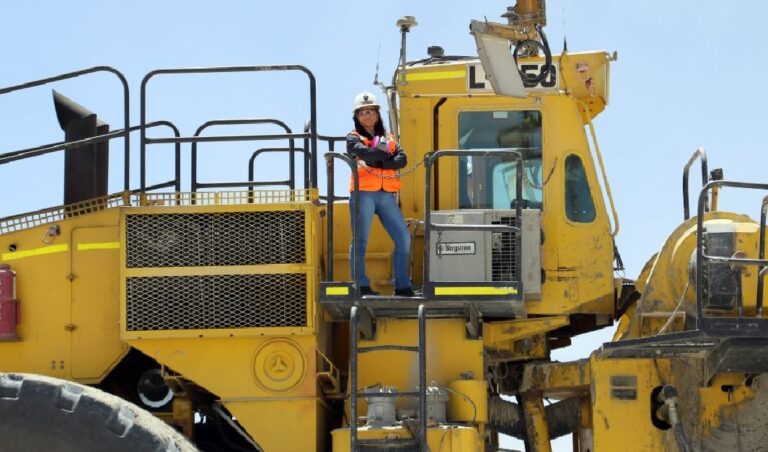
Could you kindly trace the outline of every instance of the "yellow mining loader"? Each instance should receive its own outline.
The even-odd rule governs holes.
[[[1,95],[103,71],[123,83],[125,123],[113,131],[90,110],[57,93],[54,102],[66,141],[1,154],[0,165],[55,152],[65,153],[64,205],[0,219],[0,432],[3,450],[108,450],[419,451],[498,451],[500,433],[523,439],[527,451],[550,451],[550,440],[571,433],[576,451],[755,450],[766,448],[768,324],[763,313],[767,200],[760,207],[760,220],[717,209],[721,190],[767,190],[768,185],[724,180],[720,170],[709,171],[705,151],[697,149],[684,169],[685,218],[634,281],[614,276],[622,264],[614,241],[619,226],[592,121],[607,107],[611,55],[603,51],[551,53],[544,31],[544,0],[518,0],[500,23],[473,21],[469,28],[478,48],[478,56],[451,56],[434,46],[423,60],[406,61],[405,41],[416,20],[408,15],[397,22],[404,47],[390,83],[379,83],[389,106],[391,128],[409,154],[411,166],[402,172],[399,202],[411,234],[410,274],[419,290],[416,297],[361,296],[348,250],[357,233],[357,215],[337,188],[339,168],[350,168],[356,184],[357,163],[345,154],[344,137],[320,135],[317,130],[316,83],[311,71],[300,65],[161,69],[146,74],[140,86],[140,124],[129,125],[129,87],[123,74],[111,67],[96,67],[0,89]],[[309,116],[303,131],[272,118],[213,119],[184,135],[170,118],[148,121],[149,87],[160,78],[183,78],[193,74],[298,73],[309,96]],[[288,180],[200,181],[198,174],[198,143],[242,142],[251,145],[278,141],[282,147],[261,147],[250,156],[249,169],[263,152],[284,154],[290,171]],[[375,291],[392,293],[392,249],[383,229],[375,224],[365,262]],[[574,336],[607,327],[619,323],[614,339],[579,362],[552,362],[550,351],[569,345]],[[175,145],[176,170],[171,181],[148,186],[146,153],[158,144]],[[108,195],[106,149],[112,138],[125,138],[124,191]],[[694,165],[701,166],[702,188],[690,213],[687,175]],[[269,125],[276,133],[217,135],[212,128]],[[181,146],[191,146],[190,191],[182,191]],[[130,184],[130,164],[140,168],[139,184]]]

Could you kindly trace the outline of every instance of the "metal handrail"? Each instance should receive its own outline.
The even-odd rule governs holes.
[[[289,149],[295,148],[292,130],[282,121],[271,118],[252,118],[250,119],[228,119],[210,120],[199,126],[194,135],[198,140],[191,142],[191,191],[196,192],[198,188],[217,187],[249,186],[244,183],[199,183],[197,179],[197,146],[199,141],[224,141],[222,140],[209,140],[209,138],[221,138],[230,141],[228,136],[208,137],[200,137],[200,134],[209,127],[223,125],[240,125],[273,124],[282,127],[286,132],[286,136],[289,140]],[[293,175],[295,166],[293,153],[289,153],[289,173]],[[158,142],[150,138],[151,142]],[[296,188],[291,185],[291,189]]]
[[[184,143],[236,141],[249,141],[287,139],[299,139],[308,138],[310,145],[304,147],[310,149],[311,164],[310,173],[310,188],[317,188],[317,142],[318,136],[316,128],[316,84],[314,75],[306,67],[299,65],[281,65],[277,66],[240,66],[193,68],[159,69],[146,74],[141,83],[140,100],[140,122],[141,126],[140,147],[141,166],[144,166],[145,150],[147,144],[160,143]],[[147,103],[147,86],[151,78],[160,75],[185,74],[222,73],[251,72],[262,72],[265,71],[299,71],[305,73],[309,79],[310,103],[309,133],[273,135],[251,135],[204,137],[195,136],[191,137],[180,137],[173,139],[156,139],[148,138],[145,131]],[[232,186],[232,184],[222,184],[221,186]]]
[[[353,305],[350,310],[350,368],[350,417],[349,421],[350,425],[350,433],[351,451],[355,451],[357,444],[357,379],[358,375],[357,368],[357,352],[358,330],[358,305]],[[332,200],[332,195],[329,193],[329,200]],[[329,230],[333,224],[329,222]],[[329,205],[329,213],[331,210],[332,205]]]
[[[703,147],[698,147],[684,167],[683,176],[683,191],[684,213],[684,220],[688,220],[690,218],[689,205],[689,184],[688,186],[689,172],[690,168],[697,159],[700,159],[701,165],[702,186],[706,185],[708,181],[708,173],[706,152]]]
[[[757,259],[751,259],[717,256],[710,256],[705,254],[703,248],[703,219],[709,191],[721,187],[728,187],[763,190],[768,190],[768,184],[764,184],[717,180],[708,183],[701,189],[698,200],[696,264],[696,304],[697,328],[704,314],[703,308],[704,296],[703,272],[705,261],[716,263],[724,263],[741,266],[756,266],[760,267],[768,265],[768,261],[761,258]]]
[[[768,196],[763,198],[761,206],[760,227],[758,258],[762,260],[765,259],[765,248],[766,242],[765,238],[766,230],[766,216],[768,213]],[[764,287],[764,278],[766,271],[768,268],[761,265],[758,268],[757,300],[756,302],[757,312],[757,317],[762,317],[762,310]]]
[[[165,183],[157,184],[148,187],[143,184],[140,188],[141,192],[151,191],[173,185],[177,193],[181,191],[181,143],[176,143],[174,147],[175,162],[174,163],[174,171],[175,177],[173,181],[169,181]],[[165,125],[171,128],[175,137],[180,137],[180,130],[170,121],[154,121],[147,124],[145,128],[155,127],[161,125]],[[141,171],[142,175],[140,180],[145,181],[144,172],[146,168],[142,166]],[[141,126],[134,126],[131,131],[139,130]]]
[[[53,143],[43,145],[31,148],[0,154],[0,165],[6,164],[15,161],[22,160],[60,151],[98,143],[125,136],[125,130],[121,129],[93,137],[73,141]],[[174,186],[177,192],[181,191],[180,182],[180,144],[177,143],[175,147],[175,179],[161,184],[157,184],[150,187],[142,187],[141,191]],[[175,136],[179,137],[179,131],[177,127],[169,121],[154,121],[145,125],[146,128],[152,128],[161,126],[165,126],[171,128]],[[139,131],[141,126],[133,126],[128,128],[127,133]]]
[[[336,143],[342,141],[346,141],[347,137],[343,136],[317,135],[318,141],[324,141],[328,142],[328,152],[336,152]],[[309,121],[304,123],[304,132],[307,133],[310,127]],[[304,150],[310,145],[308,141],[305,137],[304,142]],[[349,199],[349,197],[345,196],[337,196],[336,199]],[[324,196],[320,196],[321,201],[327,198]]]
[[[301,152],[303,157],[304,165],[304,183],[303,187],[306,189],[309,183],[308,177],[309,163],[309,155],[305,148],[290,148],[262,148],[254,151],[249,160],[248,169],[249,174],[248,177],[249,182],[255,182],[248,187],[251,191],[255,186],[278,185],[286,185],[291,189],[295,189],[295,178],[294,171],[291,171],[290,178],[286,181],[268,181],[256,182],[254,181],[255,173],[255,159],[263,153],[272,152],[288,152],[292,154],[296,152]]]
[[[768,271],[768,267],[759,266],[760,270],[758,273],[758,297],[756,305],[757,306],[756,313],[756,317],[761,318],[762,314],[763,306],[762,307],[763,301],[764,279]]]
[[[123,127],[122,132],[124,136],[124,190],[129,190],[130,186],[130,152],[129,133],[130,126],[129,99],[130,101],[129,89],[127,80],[123,74],[114,68],[107,66],[96,66],[90,68],[58,75],[4,88],[0,88],[0,95],[43,85],[50,83],[73,78],[88,74],[99,72],[109,72],[115,75],[120,81],[123,87]]]
[[[330,136],[318,135],[318,141],[324,141],[328,143],[328,152],[336,152],[335,148],[335,144],[338,142],[346,141],[346,136]],[[336,196],[335,199],[338,200],[346,200],[350,197],[343,196]],[[325,200],[328,198],[325,196],[319,196],[319,199]],[[308,129],[309,125],[305,123],[305,133]],[[305,139],[304,147],[308,146],[307,145],[307,140]]]
[[[359,298],[359,265],[356,264],[357,256],[357,252],[356,248],[358,235],[359,223],[359,213],[360,207],[357,198],[359,191],[359,176],[357,172],[357,162],[345,154],[341,154],[332,152],[329,152],[323,155],[326,161],[327,173],[327,232],[326,281],[333,282],[333,225],[335,193],[334,195],[334,159],[338,159],[343,161],[350,167],[353,181],[353,191],[349,194],[355,200],[352,212],[352,227],[351,254],[350,265],[353,278],[353,289],[355,292],[355,298]]]
[[[419,452],[427,452],[427,408],[426,385],[426,307],[422,303],[418,307],[418,356],[419,378],[418,398],[419,408],[419,430],[418,434]],[[358,311],[360,307],[356,304],[350,308],[350,391],[350,451],[358,450],[357,406],[358,402],[358,343],[359,337],[358,328],[359,318]],[[413,348],[400,348],[405,351],[413,351]]]
[[[424,294],[428,294],[432,286],[429,276],[430,264],[430,239],[432,230],[478,230],[492,232],[516,232],[515,237],[516,245],[515,262],[518,278],[521,274],[521,254],[522,188],[523,158],[522,154],[514,148],[507,149],[479,150],[442,150],[432,153],[425,161],[426,184],[425,191],[424,236],[423,243],[424,260],[423,269]],[[515,158],[517,167],[516,176],[516,192],[515,196],[516,226],[504,225],[472,225],[434,224],[431,220],[431,207],[430,203],[432,191],[432,166],[439,158],[448,156],[509,157]]]

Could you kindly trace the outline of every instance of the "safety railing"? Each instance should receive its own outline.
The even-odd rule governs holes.
[[[522,191],[523,157],[519,151],[512,149],[495,149],[491,150],[441,150],[430,155],[425,162],[426,181],[425,192],[424,248],[423,281],[423,291],[425,298],[433,298],[440,295],[450,287],[487,287],[503,289],[511,289],[497,292],[494,298],[509,299],[522,299],[523,290],[522,283],[521,255],[522,231],[521,223],[522,219]],[[450,157],[504,157],[516,159],[516,174],[515,213],[515,226],[507,225],[449,224],[436,224],[432,222],[430,201],[432,196],[432,166],[439,158]],[[518,281],[475,281],[455,283],[437,282],[430,280],[430,258],[431,236],[433,231],[480,231],[488,233],[513,233],[515,242],[514,266]],[[465,299],[477,298],[478,294],[471,294],[471,290],[463,290]]]
[[[346,145],[346,136],[333,136],[321,135],[317,134],[318,141],[327,143],[328,147],[327,152],[337,152],[335,148],[336,143],[344,142]],[[308,120],[304,126],[304,132],[309,133],[311,129],[311,124]],[[306,138],[304,141],[304,147],[307,148],[309,147],[309,143]],[[345,152],[347,146],[344,146],[344,150],[341,152]]]
[[[758,259],[765,260],[765,252],[766,240],[765,236],[766,232],[766,216],[768,212],[768,196],[763,198],[761,206],[760,225],[760,232],[758,254]],[[768,271],[768,267],[759,264],[758,270],[757,297],[756,308],[757,317],[762,317],[763,300],[765,276]]]
[[[360,308],[355,305],[350,308],[350,407],[350,451],[356,451],[361,446],[367,445],[382,448],[390,447],[395,448],[408,445],[417,446],[419,452],[428,452],[427,441],[427,420],[428,416],[426,390],[427,386],[426,379],[426,307],[421,303],[417,308],[418,330],[418,342],[417,346],[385,345],[359,347],[358,342],[360,335]],[[391,350],[418,353],[418,377],[419,385],[417,391],[388,393],[384,392],[368,396],[359,394],[358,381],[358,367],[359,353],[365,353]],[[358,398],[370,399],[374,397],[409,397],[418,399],[418,430],[416,438],[380,439],[359,439],[357,422],[358,418]]]
[[[705,253],[704,244],[706,237],[706,231],[704,227],[704,216],[709,192],[722,187],[762,190],[768,191],[768,184],[739,182],[718,180],[707,183],[701,190],[698,200],[696,264],[696,315],[697,329],[712,336],[723,335],[742,337],[759,336],[763,337],[768,336],[768,319],[762,319],[762,301],[761,284],[768,261],[764,259],[765,214],[768,197],[764,199],[761,210],[760,241],[758,258],[754,259],[730,256],[714,256]],[[723,264],[735,267],[743,267],[752,266],[758,268],[758,293],[756,304],[757,315],[753,317],[747,317],[743,315],[743,301],[741,296],[736,296],[736,304],[737,316],[726,316],[722,314],[714,316],[707,315],[705,304],[708,296],[705,290],[705,268],[711,264]]]
[[[349,195],[354,198],[359,192],[359,178],[356,161],[344,154],[329,152],[324,155],[327,171],[327,226],[326,279],[326,283],[335,283],[333,259],[334,251],[334,203],[336,199],[335,194],[335,159],[340,160],[347,164],[351,171],[354,191]],[[359,267],[355,262],[357,253],[351,253],[350,270],[353,277],[353,283],[344,288],[321,287],[321,294],[328,294],[328,290],[342,290],[346,289],[346,293],[338,295],[351,296],[358,299],[360,295],[357,282],[360,278]],[[351,243],[351,249],[355,250],[358,237],[359,225],[359,202],[355,202],[351,215],[352,230]]]
[[[346,143],[346,136],[330,136],[318,135],[318,141],[323,142],[327,144],[327,152],[332,153],[336,152],[336,143],[342,142]],[[347,196],[335,196],[334,199],[337,200],[347,200],[351,198]],[[320,198],[322,200],[327,200],[327,197],[321,195]],[[341,152],[346,152],[346,145],[344,144],[344,148]],[[308,128],[308,125],[304,126]],[[307,144],[305,141],[305,147]]]
[[[124,138],[124,190],[130,190],[130,144],[129,140],[130,126],[130,120],[129,103],[130,97],[127,79],[120,71],[108,66],[96,66],[90,68],[58,75],[0,89],[0,95],[31,88],[99,72],[107,72],[115,75],[119,80],[123,89],[123,130],[103,135],[109,139],[121,136]],[[0,155],[0,164],[24,158],[29,158],[34,156],[87,144],[94,144],[103,140],[81,140],[74,142],[66,143],[67,148],[59,148],[63,143],[58,143],[22,150],[7,153]],[[52,147],[56,149],[48,149]]]
[[[684,167],[683,174],[683,192],[684,214],[684,220],[688,220],[690,218],[689,205],[689,172],[691,167],[696,160],[699,159],[701,163],[701,167],[702,187],[706,185],[708,181],[707,157],[704,149],[700,147],[694,152]]]
[[[440,299],[444,294],[456,299],[459,294],[463,300],[487,300],[491,299],[514,300],[522,300],[523,293],[521,261],[522,227],[522,180],[523,157],[519,151],[512,149],[495,149],[491,150],[443,150],[432,153],[425,161],[426,180],[425,197],[423,288],[423,299]],[[432,223],[430,201],[432,194],[432,184],[431,171],[433,164],[441,157],[503,157],[515,159],[517,168],[515,202],[515,225],[445,224]],[[484,281],[438,282],[430,280],[430,238],[433,231],[479,231],[487,233],[505,233],[514,235],[514,266],[517,276],[516,281]],[[354,197],[359,191],[359,178],[356,161],[347,155],[330,152],[324,155],[327,169],[327,230],[326,277],[321,286],[321,299],[330,295],[337,300],[344,298],[359,299],[360,295],[357,282],[360,277],[356,253],[351,253],[350,264],[352,283],[345,283],[334,280],[334,203],[338,199],[335,195],[335,160],[341,160],[350,168],[354,190],[349,196]],[[351,213],[352,232],[351,249],[355,249],[359,232],[359,203],[353,202],[354,207]]]
[[[31,148],[0,154],[0,165],[48,154],[64,150],[73,149],[111,140],[115,138],[120,138],[125,137],[127,131],[122,129],[93,137],[79,140],[60,142],[47,144]],[[131,190],[129,187],[126,191],[136,192],[141,191],[150,191],[168,187],[174,187],[177,192],[181,190],[180,183],[181,178],[180,171],[180,157],[181,151],[179,143],[176,143],[175,150],[174,179],[139,189]],[[174,124],[168,121],[154,121],[145,125],[146,128],[166,127],[170,128],[176,137],[179,137],[180,132]],[[128,134],[140,130],[140,126],[132,126],[127,129]]]
[[[150,144],[169,143],[190,143],[195,144],[203,142],[263,141],[287,139],[291,142],[296,139],[306,139],[309,144],[303,148],[309,149],[310,161],[309,188],[317,188],[317,146],[318,136],[316,128],[316,84],[314,75],[306,67],[298,65],[283,65],[279,66],[245,66],[194,68],[160,69],[149,72],[143,79],[141,84],[140,145],[141,187],[145,187],[146,146]],[[264,72],[267,71],[298,71],[304,73],[309,79],[310,112],[309,131],[302,133],[265,134],[249,135],[232,135],[200,136],[198,132],[195,136],[168,138],[149,138],[146,133],[147,115],[147,85],[152,78],[162,75],[172,75],[218,73]],[[249,187],[253,182],[237,182],[209,184],[202,185],[196,181],[196,173],[193,177],[194,190],[198,187],[205,186],[228,187]],[[257,121],[280,123],[276,120],[261,120],[246,119],[242,120],[226,120],[212,121],[210,125],[227,123],[231,124],[246,123],[253,123]],[[290,153],[291,169],[293,171],[293,153]],[[196,172],[196,160],[192,166]]]
[[[281,181],[255,181],[255,161],[258,156],[267,153],[281,153],[285,152],[292,154],[299,152],[302,154],[304,175],[302,188],[307,188],[309,185],[309,155],[307,150],[303,148],[297,148],[286,147],[282,148],[262,148],[253,152],[249,160],[248,169],[248,181],[253,183],[248,187],[251,191],[257,186],[263,186],[284,185],[292,189],[296,188],[295,176],[293,168],[291,172],[289,179]]]
[[[263,195],[252,190],[257,186],[286,184],[296,195],[288,198],[295,200],[317,199],[317,139],[328,141],[331,151],[335,142],[344,138],[336,137],[319,137],[314,126],[316,122],[316,88],[314,75],[307,69],[297,65],[285,66],[223,67],[188,69],[163,69],[150,72],[143,78],[141,88],[141,120],[139,125],[131,127],[129,123],[130,113],[130,94],[126,78],[116,69],[106,66],[98,66],[0,89],[1,95],[99,72],[110,72],[118,78],[123,88],[123,128],[85,139],[57,142],[0,154],[0,165],[57,152],[82,148],[118,138],[124,138],[123,181],[124,193],[142,193],[145,197],[150,191],[172,188],[179,198],[181,190],[181,143],[193,143],[192,161],[193,175],[191,183],[193,191],[210,185],[197,182],[197,161],[196,146],[198,142],[217,141],[253,141],[287,139],[290,145],[282,151],[289,153],[290,177],[285,181],[255,182],[253,175],[255,158],[265,152],[282,152],[277,148],[261,149],[254,152],[249,161],[249,180],[236,185],[248,187],[250,195],[246,195],[250,202],[262,202]],[[304,133],[294,133],[282,122],[274,119],[209,121],[192,137],[182,137],[177,127],[170,121],[147,121],[147,85],[151,78],[163,74],[205,73],[220,72],[256,72],[261,71],[301,71],[309,78],[310,116]],[[175,147],[174,176],[172,180],[156,183],[147,182],[147,145],[173,143]],[[246,123],[270,123],[278,125],[285,130],[285,134],[202,137],[199,133],[207,126],[223,124],[242,124]],[[8,228],[16,230],[51,221],[57,215],[42,215],[38,213],[52,211],[70,212],[70,206],[59,206],[39,211],[6,218],[12,225]],[[130,178],[130,133],[140,132],[140,188],[132,188]],[[301,152],[303,156],[303,192],[296,191],[295,152]],[[166,138],[147,136],[147,131],[157,127],[169,127],[174,136]],[[303,140],[304,148],[295,147],[295,140]],[[218,187],[228,187],[236,184],[209,184]],[[94,206],[108,206],[109,203],[96,202]],[[118,194],[107,197],[110,199],[126,195]],[[198,198],[193,195],[192,204]]]
[[[196,141],[191,143],[191,191],[196,192],[200,188],[214,188],[237,187],[247,186],[252,190],[254,186],[287,185],[293,190],[295,187],[295,154],[291,151],[296,149],[292,131],[284,122],[277,119],[269,118],[254,118],[250,119],[224,119],[208,121],[196,129],[194,136],[199,137],[208,128],[213,126],[230,125],[249,125],[270,124],[280,126],[285,132],[288,137],[288,146],[289,170],[290,178],[286,181],[270,181],[254,182],[252,175],[253,167],[253,162],[257,155],[261,153],[260,150],[255,151],[249,160],[249,178],[248,182],[224,182],[204,183],[198,181],[198,142]],[[304,188],[308,188],[308,172],[309,166],[305,162],[305,183]],[[283,148],[269,148],[275,151]]]
[[[178,143],[175,147],[175,162],[174,179],[148,186],[143,191],[139,189],[127,190],[123,193],[114,194],[105,197],[82,201],[73,205],[63,205],[6,217],[0,219],[0,234],[18,231],[62,220],[67,217],[88,213],[120,205],[131,205],[129,204],[117,204],[125,198],[124,193],[133,193],[151,191],[173,186],[176,193],[180,192],[180,147]],[[52,143],[26,149],[0,154],[0,165],[62,151],[98,143],[125,136],[125,130],[118,130],[94,137],[73,141]],[[155,121],[146,125],[146,128],[167,127],[171,129],[175,136],[179,136],[179,129],[169,121]],[[128,127],[127,133],[139,131],[139,126]]]
[[[346,143],[346,136],[335,136],[319,135],[319,133],[317,137],[319,143],[324,143],[327,145],[326,152],[338,152],[336,149],[336,144],[341,142]],[[304,132],[308,133],[311,127],[310,123],[311,122],[307,121],[304,126]],[[335,199],[338,200],[342,200],[349,199],[349,197],[341,196],[336,196]],[[309,147],[309,142],[306,138],[303,145],[305,149]],[[326,196],[321,195],[320,198],[322,200],[327,200]],[[346,152],[346,146],[344,145],[342,150],[339,152]]]

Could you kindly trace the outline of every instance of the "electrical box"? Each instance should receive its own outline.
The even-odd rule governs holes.
[[[521,228],[521,268],[515,268],[515,257],[517,250],[514,232],[494,232],[478,230],[432,231],[430,241],[430,280],[436,282],[485,282],[522,281],[525,299],[541,299],[541,211],[536,209],[522,209]],[[515,226],[516,210],[451,210],[431,212],[431,220],[433,224],[479,225],[506,225]]]

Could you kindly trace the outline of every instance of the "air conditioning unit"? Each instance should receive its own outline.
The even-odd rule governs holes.
[[[513,232],[493,232],[478,230],[432,231],[430,239],[430,280],[436,282],[485,282],[522,281],[526,299],[541,299],[541,211],[536,209],[522,209],[521,269],[515,268],[516,240]],[[433,224],[479,225],[515,225],[516,210],[452,210],[431,212],[431,220]]]

